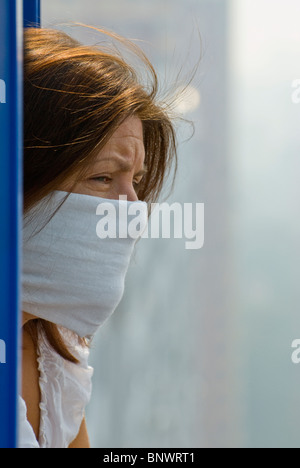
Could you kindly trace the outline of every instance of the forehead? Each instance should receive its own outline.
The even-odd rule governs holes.
[[[122,139],[126,138],[131,139],[135,139],[139,140],[143,143],[143,126],[141,121],[138,117],[132,116],[133,117],[128,117],[117,129],[114,133],[109,141],[114,140]]]
[[[143,126],[141,120],[136,117],[129,117],[120,125],[99,153],[96,159],[96,162],[101,163],[115,163],[116,161],[121,162],[120,160],[128,164],[142,164],[145,158],[145,151],[143,139]]]

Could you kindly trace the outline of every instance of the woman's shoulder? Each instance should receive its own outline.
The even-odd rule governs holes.
[[[34,433],[33,429],[29,422],[27,418],[27,407],[25,401],[20,395],[18,398],[18,416],[19,420],[18,429],[18,448],[39,448],[39,445]]]
[[[78,363],[71,362],[65,359],[56,352],[48,341],[42,330],[39,331],[38,346],[38,364],[40,379],[39,379],[41,395],[40,407],[41,411],[40,430],[40,442],[42,447],[47,447],[60,448],[63,440],[63,446],[67,447],[75,438],[82,422],[85,408],[91,397],[93,368],[88,364],[89,352],[89,348],[80,342],[77,336],[63,327],[59,327],[59,330],[65,343],[72,354],[78,361]]]

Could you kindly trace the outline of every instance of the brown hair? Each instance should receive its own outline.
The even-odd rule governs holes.
[[[143,70],[147,72],[147,79],[140,77],[135,69],[127,63],[120,53],[106,47],[84,46],[63,32],[58,30],[28,28],[25,32],[24,97],[24,214],[36,203],[54,190],[72,175],[82,174],[97,151],[101,149],[121,123],[128,117],[134,115],[140,118],[143,124],[144,141],[147,172],[137,190],[137,197],[149,203],[157,200],[173,166],[175,178],[177,163],[175,130],[165,104],[156,102],[158,93],[158,80],[154,68],[141,50],[133,43],[112,33],[97,29],[101,33],[123,45],[135,55],[144,65]],[[32,336],[36,338],[36,324],[41,323],[49,342],[59,354],[70,361],[77,362],[64,343],[56,325],[41,319],[28,321],[25,326]]]

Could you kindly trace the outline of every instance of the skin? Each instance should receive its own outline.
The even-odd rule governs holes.
[[[96,157],[83,178],[77,181],[75,187],[73,179],[66,180],[64,184],[60,186],[58,190],[68,191],[72,188],[72,192],[110,199],[119,199],[119,195],[126,195],[129,201],[137,201],[136,189],[146,171],[144,164],[145,156],[142,122],[136,117],[128,117],[115,132],[105,146]],[[39,406],[40,399],[39,376],[36,351],[30,336],[22,328],[22,396],[27,406],[27,417],[38,440],[40,415]],[[68,448],[89,448],[90,445],[85,420],[83,419],[78,435]],[[22,325],[36,317],[23,311]]]

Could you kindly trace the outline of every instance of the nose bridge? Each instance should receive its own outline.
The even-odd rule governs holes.
[[[118,191],[120,195],[123,195],[127,197],[127,201],[138,201],[138,198],[135,190],[133,186],[133,181],[132,183],[131,177],[126,177],[126,179],[124,178],[120,184],[119,189]]]

